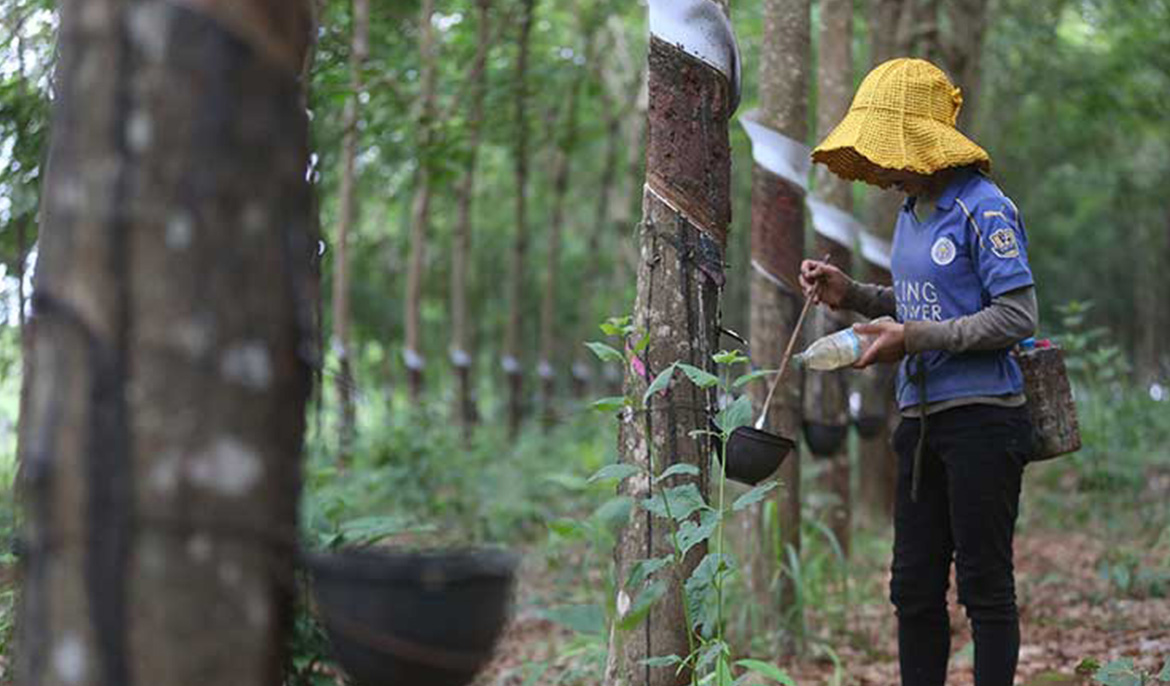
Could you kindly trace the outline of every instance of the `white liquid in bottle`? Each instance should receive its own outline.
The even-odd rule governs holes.
[[[850,327],[819,339],[794,358],[799,364],[813,370],[822,371],[831,371],[849,366],[856,362],[876,337],[872,335],[859,335]],[[883,317],[870,323],[893,320],[889,317]]]

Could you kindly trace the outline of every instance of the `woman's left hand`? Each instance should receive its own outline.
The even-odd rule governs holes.
[[[852,327],[856,333],[863,336],[874,337],[873,342],[863,351],[861,356],[853,366],[858,369],[862,369],[874,363],[896,362],[906,355],[904,325],[895,321],[879,321],[877,322],[856,324]]]

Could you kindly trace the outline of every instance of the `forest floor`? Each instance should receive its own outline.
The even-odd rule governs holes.
[[[1093,683],[1075,670],[1086,657],[1102,663],[1121,657],[1131,658],[1140,669],[1156,674],[1170,654],[1170,605],[1164,577],[1143,576],[1140,570],[1159,570],[1167,552],[1150,549],[1123,565],[1108,567],[1114,543],[1088,534],[1049,530],[1026,530],[1016,537],[1017,593],[1021,612],[1022,638],[1017,683],[1029,686],[1078,686]],[[840,667],[826,655],[776,661],[802,686],[829,684],[848,686],[893,686],[899,683],[894,614],[883,593],[888,583],[888,561],[857,570],[852,583],[859,589],[869,588],[868,600],[856,604],[844,624],[824,617],[811,617],[811,626],[839,625],[836,630],[822,632],[818,638],[832,647]],[[539,686],[558,684],[599,685],[599,673],[591,679],[570,676],[583,650],[574,646],[574,633],[544,618],[533,604],[557,592],[548,586],[551,577],[530,565],[519,590],[518,611],[492,667],[477,681],[477,686]],[[952,651],[949,686],[973,685],[972,647],[968,622],[956,600],[953,577],[950,592]]]

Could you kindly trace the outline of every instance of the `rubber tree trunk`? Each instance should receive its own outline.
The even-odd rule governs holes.
[[[515,232],[508,283],[509,311],[504,348],[503,367],[508,382],[508,421],[509,433],[513,438],[519,433],[524,411],[523,387],[524,383],[521,332],[524,307],[524,288],[528,247],[527,202],[528,150],[528,73],[529,43],[535,8],[536,0],[524,0],[519,29],[515,82],[515,139],[514,162],[516,190],[515,205]]]
[[[432,16],[434,12],[434,0],[422,0],[419,21],[419,42],[421,73],[420,96],[420,118],[418,124],[418,168],[411,214],[410,258],[406,285],[405,340],[404,357],[407,371],[411,405],[417,407],[422,395],[425,360],[421,351],[420,310],[432,192],[431,150],[436,116],[435,89],[437,61]]]
[[[626,397],[642,398],[651,377],[678,360],[712,371],[718,336],[719,293],[723,283],[722,267],[730,218],[730,153],[727,133],[733,92],[728,76],[652,34],[648,59],[649,98],[646,176],[639,249],[634,326],[650,335],[639,365],[630,365],[625,374]],[[708,416],[716,401],[711,391],[699,389],[681,376],[663,393],[650,398],[647,411],[627,411],[621,418],[618,441],[621,459],[656,473],[680,462],[696,466],[702,473],[696,477],[670,477],[668,486],[694,482],[704,493],[709,476],[709,440],[692,432],[709,429]],[[640,625],[627,632],[612,628],[604,682],[608,686],[680,686],[691,682],[688,671],[677,674],[674,666],[653,669],[642,662],[648,657],[689,654],[688,628],[681,596],[682,586],[706,551],[705,543],[690,550],[683,564],[660,572],[668,591]],[[619,617],[626,611],[639,589],[624,586],[636,561],[666,555],[671,551],[666,523],[636,505],[627,524],[619,533],[615,553]],[[628,478],[618,490],[638,502],[650,495],[647,478]]]
[[[481,134],[486,85],[484,76],[488,50],[491,44],[489,18],[492,0],[477,0],[477,46],[470,77],[471,88],[466,127],[468,138],[467,165],[458,189],[458,218],[453,239],[451,290],[452,327],[451,356],[457,379],[455,416],[464,440],[469,439],[476,414],[473,386],[472,366],[474,357],[471,351],[469,331],[467,295],[471,264],[472,218],[478,150]]]
[[[108,686],[280,685],[291,611],[304,412],[311,378],[306,356],[312,319],[304,289],[312,249],[306,119],[297,78],[310,33],[306,4],[231,1],[179,4],[154,0],[92,0],[61,4],[60,47],[34,313],[40,335],[33,342],[26,464],[22,613],[17,682],[30,686],[93,684]]]
[[[868,520],[880,526],[892,522],[895,487],[895,473],[896,461],[890,444],[892,427],[898,420],[894,406],[894,365],[874,365],[860,374],[858,384],[861,395],[860,424],[865,430],[859,441],[858,480],[858,508]],[[872,3],[870,18],[873,66],[909,53],[909,32],[900,28],[908,24],[911,6],[910,0],[876,0]],[[866,224],[877,238],[888,241],[892,239],[897,213],[905,197],[896,191],[867,187]],[[893,280],[886,269],[867,260],[862,275],[864,280],[873,283],[891,284]]]
[[[358,217],[355,162],[359,137],[358,125],[360,104],[359,95],[363,86],[362,71],[368,56],[369,0],[352,0],[353,21],[350,62],[350,93],[343,112],[342,172],[339,193],[339,214],[333,268],[333,338],[339,366],[335,379],[335,385],[339,403],[339,463],[345,465],[349,462],[356,430],[355,381],[352,369],[350,331],[350,293],[348,246],[350,233]]]
[[[750,343],[754,366],[776,370],[803,303],[798,283],[799,266],[804,250],[804,189],[757,163],[752,169],[750,306],[749,311]],[[798,556],[801,546],[801,459],[798,449],[793,449],[779,470],[781,485],[767,503],[753,508],[742,520],[739,555],[745,559],[745,582],[761,621],[758,628],[769,632],[781,626],[802,627],[802,610],[791,577],[782,572],[790,552]],[[807,140],[810,39],[810,3],[806,0],[766,0],[763,7],[763,38],[758,76],[760,105],[753,118],[756,123],[800,143]],[[765,430],[794,439],[800,432],[802,370],[793,368],[776,391],[765,421]],[[748,387],[756,412],[761,412],[768,384],[758,382]],[[785,632],[781,648],[787,654],[796,650],[795,632]]]
[[[827,512],[828,523],[844,554],[849,556],[852,500],[850,484],[850,462],[847,438],[849,427],[849,371],[819,372],[806,373],[805,417],[807,434],[814,452],[826,461],[821,484],[833,497]],[[851,46],[853,5],[851,0],[822,0],[820,7],[820,38],[818,42],[818,89],[817,118],[818,140],[824,138],[844,117],[852,98],[852,51]],[[851,184],[838,178],[819,165],[816,172],[817,194],[826,202],[848,212],[852,211]],[[852,268],[852,247],[818,233],[815,244],[815,254],[820,257],[828,253],[833,264],[848,273]],[[827,335],[849,325],[852,317],[818,307],[813,314],[811,334],[816,337]],[[818,432],[822,440],[815,440]]]
[[[557,279],[561,271],[560,266],[561,246],[565,220],[565,201],[569,190],[572,156],[577,137],[578,97],[587,72],[582,66],[573,78],[565,107],[564,120],[557,147],[553,186],[552,208],[548,230],[548,248],[540,317],[541,344],[538,374],[541,380],[542,424],[547,429],[555,422],[556,360]],[[586,47],[587,63],[591,61],[591,47]],[[592,37],[586,36],[584,41],[589,42]]]
[[[580,398],[587,393],[594,370],[585,347],[580,342],[592,340],[598,324],[597,300],[594,296],[601,288],[600,278],[602,239],[609,231],[613,223],[610,214],[610,198],[612,194],[617,166],[618,147],[621,133],[621,117],[611,115],[606,122],[606,133],[601,174],[599,181],[593,222],[590,228],[586,256],[585,276],[578,296],[580,304],[580,322],[579,333],[574,345],[575,355],[572,372],[574,396]],[[604,99],[605,107],[612,112],[612,103]]]
[[[963,130],[972,131],[977,119],[978,111],[976,106],[979,101],[983,44],[988,22],[989,0],[952,0],[945,5],[950,29],[947,36],[945,53],[947,70],[955,83],[963,90],[964,106],[961,110],[958,125]]]

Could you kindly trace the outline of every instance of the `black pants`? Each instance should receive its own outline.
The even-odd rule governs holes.
[[[975,686],[1012,686],[1019,652],[1019,624],[1015,595],[1012,553],[1013,531],[1017,516],[1022,474],[1031,443],[1031,426],[1026,409],[969,404],[928,416],[917,503],[911,500],[912,465],[919,434],[919,419],[904,419],[893,436],[898,465],[891,595],[898,619],[899,656],[903,686],[944,686],[950,649],[950,636],[946,599],[951,561],[955,561],[959,600],[972,624],[975,647]]]

